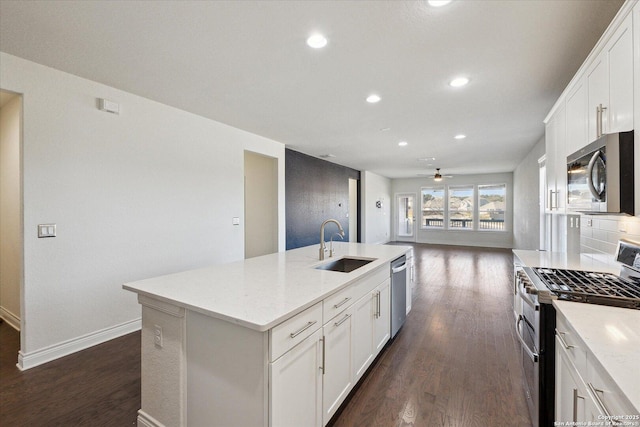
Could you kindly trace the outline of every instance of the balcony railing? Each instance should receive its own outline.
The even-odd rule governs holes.
[[[504,230],[504,219],[479,219],[479,230]],[[455,229],[460,228],[473,228],[473,220],[469,219],[450,219],[449,224],[449,228]],[[443,227],[444,223],[443,219],[439,218],[425,218],[425,227]]]

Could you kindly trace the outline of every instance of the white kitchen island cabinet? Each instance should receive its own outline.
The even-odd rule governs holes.
[[[317,261],[317,245],[232,263],[125,284],[124,288],[137,293],[142,307],[142,405],[138,417],[138,426],[226,426],[322,426],[328,422],[388,340],[390,327],[389,304],[390,261],[403,255],[411,248],[402,246],[334,243],[336,255],[332,260]],[[344,256],[372,259],[370,263],[349,273],[321,270],[314,267]]]

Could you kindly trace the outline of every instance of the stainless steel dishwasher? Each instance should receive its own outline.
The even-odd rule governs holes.
[[[391,338],[395,337],[395,336],[404,323],[406,318],[406,288],[407,284],[406,271],[407,267],[406,256],[404,255],[391,262]]]

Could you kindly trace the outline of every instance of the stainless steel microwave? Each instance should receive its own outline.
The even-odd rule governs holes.
[[[605,135],[577,152],[567,157],[567,206],[569,211],[593,214],[623,214],[634,215],[634,131],[617,133]]]

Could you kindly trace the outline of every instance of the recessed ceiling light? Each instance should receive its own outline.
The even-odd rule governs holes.
[[[380,101],[381,99],[381,97],[379,95],[375,94],[370,94],[366,99],[367,102],[372,103],[376,103]]]
[[[323,35],[319,34],[314,34],[307,39],[307,45],[313,48],[317,49],[325,47],[327,45],[328,41]]]
[[[441,7],[446,5],[450,3],[452,1],[450,0],[428,0],[428,4],[433,7]]]
[[[466,138],[466,135],[462,134],[459,134],[454,136],[455,139],[460,140]]]
[[[384,127],[386,128],[382,128],[378,131],[383,132],[389,131],[392,129],[389,127]]]
[[[460,87],[464,86],[469,83],[469,79],[465,77],[459,77],[450,81],[449,85],[453,87]]]
[[[397,144],[402,147],[409,145],[408,144],[408,142],[404,141],[401,141]]]

